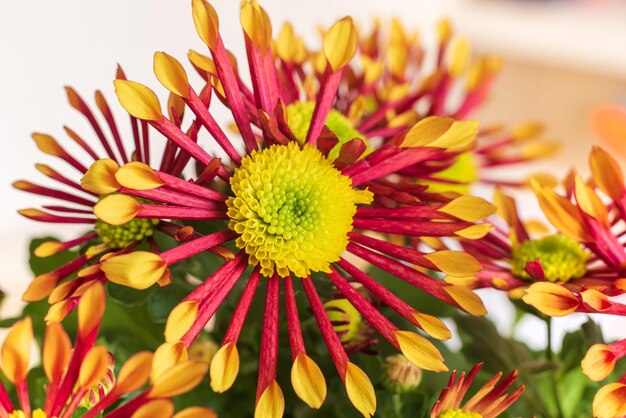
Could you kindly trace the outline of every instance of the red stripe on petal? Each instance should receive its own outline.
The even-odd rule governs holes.
[[[268,279],[263,326],[259,363],[260,364],[256,397],[257,401],[270,383],[274,381],[276,377],[278,356],[278,345],[279,331],[278,327],[279,319],[279,310],[280,278],[275,274]]]
[[[331,358],[337,369],[342,380],[345,381],[347,367],[348,357],[324,309],[323,305],[309,276],[301,280],[307,297],[321,333],[329,352]]]
[[[237,343],[240,333],[254,297],[260,278],[260,273],[258,268],[255,268],[249,279],[245,289],[233,314],[229,325],[224,337],[222,345],[224,345],[229,342]]]
[[[292,353],[292,357],[294,361],[299,353],[306,353],[301,329],[300,325],[300,321],[291,277],[285,277],[283,280],[285,303],[285,307],[287,320],[289,339]]]
[[[233,231],[227,230],[215,233],[190,241],[186,242],[160,254],[161,258],[166,261],[169,266],[191,257],[201,252],[235,238],[236,235]],[[239,259],[244,256],[238,255]]]

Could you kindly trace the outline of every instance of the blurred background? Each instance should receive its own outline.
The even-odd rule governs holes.
[[[271,17],[276,32],[287,18],[297,31],[313,42],[317,40],[316,24],[327,26],[340,17],[350,13],[365,29],[373,17],[383,18],[399,17],[411,29],[418,28],[423,43],[433,42],[435,22],[442,16],[449,16],[457,34],[469,38],[476,53],[499,55],[505,62],[488,103],[474,116],[486,122],[514,123],[530,119],[543,121],[548,126],[547,135],[563,141],[563,151],[558,157],[536,168],[562,175],[572,166],[586,173],[588,150],[599,139],[591,127],[592,114],[619,132],[626,117],[615,106],[626,108],[626,3],[622,1],[601,1],[425,0],[346,0],[339,2],[332,0],[299,1],[285,0],[262,0]],[[0,49],[2,56],[0,70],[0,127],[2,146],[0,154],[0,206],[1,256],[0,288],[9,294],[0,311],[0,316],[18,313],[20,306],[19,297],[31,279],[27,263],[27,247],[31,237],[50,235],[69,237],[72,231],[23,219],[15,211],[20,208],[40,206],[40,198],[11,189],[10,183],[17,179],[41,180],[41,176],[33,167],[34,163],[52,161],[37,150],[29,135],[35,130],[62,137],[64,123],[88,133],[86,122],[67,105],[63,85],[71,85],[93,104],[93,93],[97,87],[114,103],[113,84],[116,63],[122,64],[128,76],[154,87],[159,86],[152,72],[153,51],[163,50],[184,61],[189,48],[205,50],[193,28],[189,0],[55,0],[23,0],[4,7],[0,17]],[[220,16],[222,37],[237,56],[242,57],[243,43],[239,21],[239,0],[213,0]],[[500,295],[485,295],[489,309],[497,314],[500,329],[506,331],[513,319],[508,305]],[[534,331],[538,325],[529,319],[530,323],[522,323],[517,331],[537,347],[545,345],[545,337]],[[584,321],[583,316],[556,320],[555,340],[560,341],[562,333]],[[603,144],[626,162],[626,144],[604,136]],[[603,320],[607,336],[618,337],[625,327],[622,320]],[[529,213],[534,211],[535,200],[527,195]]]

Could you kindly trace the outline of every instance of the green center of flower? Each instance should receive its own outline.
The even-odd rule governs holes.
[[[472,152],[465,152],[456,157],[456,161],[449,167],[439,172],[433,174],[432,177],[443,180],[458,182],[460,184],[454,184],[435,181],[436,180],[420,182],[429,186],[428,191],[437,193],[454,191],[463,194],[468,194],[473,183],[477,181],[479,177],[479,166]]]
[[[155,231],[155,227],[160,221],[156,219],[134,219],[127,223],[117,226],[111,225],[99,219],[95,222],[95,230],[104,243],[111,249],[119,249],[124,248],[133,243],[144,239],[153,235]]]
[[[440,414],[438,418],[482,418],[482,415],[479,414],[474,412],[467,411],[463,411],[460,409],[456,409],[454,410],[449,410],[445,411],[441,414]]]
[[[350,178],[341,174],[316,148],[305,144],[303,148],[292,142],[287,145],[274,145],[267,149],[254,151],[244,159],[231,178],[230,183],[234,196],[227,199],[229,227],[239,235],[235,244],[248,253],[250,265],[260,265],[262,274],[269,277],[276,272],[282,278],[292,273],[298,277],[306,277],[313,271],[329,272],[329,263],[337,261],[349,242],[346,234],[352,230],[353,217],[356,212],[356,204],[371,202],[372,196],[370,192],[352,188]]]
[[[331,109],[325,122],[326,126],[337,136],[339,142],[330,152],[328,158],[332,161],[338,157],[341,145],[355,138],[360,138],[368,145],[367,141],[364,135],[354,128],[351,122],[342,114],[335,109]],[[286,107],[288,126],[300,144],[304,144],[305,139],[311,123],[315,106],[315,102],[294,102]]]
[[[527,279],[532,279],[525,270],[527,262],[533,262],[539,259],[545,275],[546,280],[553,282],[561,281],[566,282],[574,278],[582,277],[586,272],[586,262],[589,257],[588,253],[584,251],[580,244],[573,240],[561,235],[552,235],[536,240],[528,240],[513,248],[512,255],[512,272],[515,276]]]

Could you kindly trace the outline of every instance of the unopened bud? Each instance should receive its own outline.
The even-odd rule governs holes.
[[[383,383],[386,388],[391,391],[398,394],[402,394],[414,391],[420,384],[422,377],[422,370],[414,365],[402,354],[396,354],[386,358],[383,367]]]

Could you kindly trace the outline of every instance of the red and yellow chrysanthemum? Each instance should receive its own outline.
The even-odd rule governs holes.
[[[497,373],[486,383],[469,399],[463,405],[463,400],[474,379],[484,364],[480,363],[472,368],[469,373],[462,372],[456,380],[456,370],[452,372],[449,382],[442,392],[431,411],[431,418],[494,418],[498,416],[513,404],[522,394],[525,389],[523,385],[510,394],[505,392],[515,381],[519,372],[514,371],[499,382],[502,377],[502,372]]]
[[[622,175],[616,162],[602,149],[595,147],[590,156],[590,164],[594,180],[586,182],[577,174],[571,175],[565,183],[566,195],[560,195],[550,188],[534,181],[532,185],[543,212],[558,233],[546,233],[549,229],[534,222],[525,224],[518,214],[515,201],[500,191],[496,191],[495,202],[501,216],[508,225],[508,229],[497,227],[479,242],[468,241],[463,244],[466,250],[480,260],[485,268],[474,277],[465,282],[472,287],[494,287],[506,290],[526,287],[524,300],[547,315],[562,316],[575,312],[623,314],[623,307],[607,298],[624,293],[623,267],[626,260],[626,252],[619,238],[623,235],[624,203],[624,187]],[[540,237],[533,233],[532,228],[541,230]]]
[[[181,226],[165,221],[140,219],[114,226],[97,219],[93,214],[93,209],[101,195],[117,189],[106,185],[99,188],[90,187],[92,173],[85,175],[90,165],[106,156],[106,163],[99,166],[104,171],[115,171],[119,166],[133,161],[151,164],[150,129],[148,122],[129,116],[133,140],[131,144],[125,142],[108,104],[100,91],[95,93],[95,100],[111,134],[106,134],[94,113],[73,88],[67,86],[66,90],[70,104],[84,116],[93,128],[93,135],[83,137],[69,127],[64,127],[65,131],[78,147],[77,153],[69,151],[50,135],[35,133],[33,137],[39,149],[47,154],[61,159],[71,167],[69,171],[65,168],[55,169],[45,164],[35,164],[38,170],[57,183],[57,187],[42,186],[25,180],[14,181],[13,186],[21,190],[63,201],[63,205],[47,205],[40,209],[25,209],[18,211],[24,216],[38,221],[62,224],[88,224],[91,229],[79,237],[65,242],[52,241],[41,244],[34,252],[37,257],[47,257],[80,246],[87,248],[81,255],[53,271],[47,272],[35,278],[23,296],[24,301],[36,301],[47,297],[55,307],[52,313],[55,320],[60,320],[75,307],[80,295],[79,289],[86,283],[103,278],[98,269],[99,259],[104,256],[128,253],[144,242],[157,251],[159,247],[153,237],[157,231],[175,237],[180,237]],[[168,142],[159,161],[159,169],[173,176],[179,176],[190,159],[190,155],[181,150],[172,142]],[[170,118],[180,126],[184,104],[177,96],[172,95],[168,103]],[[196,120],[186,132],[189,138],[195,139],[200,125]],[[117,79],[126,79],[124,72],[118,66]],[[81,274],[76,278],[64,281],[82,268]],[[84,270],[90,263],[93,268]],[[84,158],[75,155],[84,154]],[[86,166],[81,160],[87,161]]]
[[[210,50],[211,59],[194,54],[195,66],[204,72],[207,84],[198,94],[190,84],[185,70],[177,60],[163,52],[155,53],[154,66],[158,80],[185,103],[226,156],[216,159],[163,114],[157,96],[146,86],[126,80],[114,81],[119,100],[131,116],[144,120],[194,158],[202,170],[197,180],[184,180],[140,162],[131,162],[113,170],[103,169],[110,163],[103,159],[90,166],[88,190],[107,186],[112,194],[101,199],[93,209],[98,218],[114,226],[138,219],[169,219],[182,222],[193,220],[224,226],[223,230],[198,238],[188,226],[189,240],[165,252],[142,252],[106,257],[100,267],[109,281],[143,290],[168,276],[169,267],[196,254],[229,243],[236,250],[224,264],[192,292],[170,313],[166,328],[166,342],[190,345],[240,279],[247,282],[220,348],[211,363],[211,387],[220,393],[232,386],[239,370],[237,341],[260,280],[267,280],[267,287],[257,396],[256,417],[281,417],[284,407],[282,392],[276,380],[280,299],[282,290],[293,360],[292,383],[296,394],[311,407],[320,407],[327,393],[323,374],[307,353],[301,331],[294,289],[301,286],[351,401],[364,416],[372,416],[376,405],[373,388],[366,374],[349,359],[316,291],[315,281],[326,278],[373,327],[414,364],[426,370],[446,371],[442,356],[430,341],[412,330],[400,330],[350,285],[349,280],[361,283],[372,294],[431,337],[447,340],[451,334],[441,320],[415,310],[355,265],[346,255],[364,260],[451,305],[477,316],[486,313],[480,299],[466,287],[449,285],[410,266],[415,265],[457,276],[475,274],[480,265],[469,255],[456,251],[421,252],[374,238],[367,231],[400,234],[407,237],[444,236],[480,238],[490,230],[489,224],[474,224],[494,211],[485,200],[469,196],[451,198],[428,192],[425,187],[393,176],[401,170],[442,158],[472,145],[478,124],[441,117],[425,118],[376,145],[372,138],[359,135],[349,121],[335,110],[342,77],[357,48],[356,30],[350,18],[341,19],[325,33],[322,51],[326,64],[310,100],[284,80],[284,61],[271,51],[271,26],[265,11],[254,2],[244,2],[241,13],[252,85],[248,89],[222,42],[217,14],[211,5],[202,0],[193,1],[193,16],[198,33]],[[213,93],[230,110],[242,139],[231,140],[213,117],[206,104]]]
[[[465,120],[487,100],[493,83],[501,67],[500,58],[482,55],[472,60],[470,42],[464,38],[454,38],[450,21],[443,19],[437,24],[437,42],[434,50],[423,45],[417,33],[407,30],[397,18],[384,25],[377,21],[371,33],[360,34],[357,58],[348,63],[342,79],[342,90],[337,96],[337,111],[343,113],[365,137],[389,138],[428,116],[446,116]],[[496,125],[485,127],[479,131],[473,149],[456,154],[451,159],[434,161],[415,170],[410,168],[401,171],[408,177],[420,178],[421,183],[429,185],[430,191],[467,193],[475,182],[511,186],[524,185],[525,180],[503,178],[493,170],[504,166],[517,165],[553,155],[559,148],[558,142],[542,139],[543,126],[535,122],[524,122],[508,130]],[[302,43],[289,42],[293,29],[286,24],[276,44],[288,50],[287,44],[298,45]],[[317,74],[323,74],[324,61],[313,55]],[[289,57],[298,55],[295,49]]]
[[[12,326],[0,350],[1,369],[8,381],[14,385],[19,404],[17,408],[12,402],[4,385],[0,381],[0,418],[43,418],[50,417],[69,418],[79,411],[82,417],[91,418],[98,416],[106,410],[105,418],[143,418],[148,417],[203,418],[216,417],[214,412],[207,408],[190,407],[174,415],[174,407],[170,399],[191,390],[200,383],[208,370],[208,363],[188,359],[185,347],[181,344],[164,344],[154,353],[148,351],[136,353],[123,365],[115,377],[112,373],[112,357],[105,347],[95,344],[105,307],[105,297],[103,285],[95,282],[86,288],[78,304],[78,330],[74,345],[60,323],[51,321],[47,326],[42,351],[42,364],[48,381],[45,390],[45,405],[31,405],[27,384],[33,335],[32,322],[28,317],[17,322]],[[126,402],[112,408],[122,397]]]
[[[626,217],[626,191],[622,174],[616,161],[604,150],[595,146],[589,157],[592,179],[585,182],[580,175],[573,173],[565,183],[565,194],[561,195],[550,188],[534,182],[533,187],[543,212],[559,233],[545,235],[547,228],[542,227],[543,236],[534,238],[531,230],[536,224],[522,222],[513,199],[500,192],[496,193],[496,202],[501,216],[508,224],[508,231],[497,228],[478,242],[464,241],[464,248],[483,264],[484,269],[472,278],[461,279],[471,288],[493,287],[518,293],[523,289],[523,300],[548,316],[565,316],[576,312],[626,316],[626,305],[611,299],[626,292],[626,253],[623,240]],[[593,381],[604,380],[613,370],[616,362],[626,354],[625,341],[619,341],[612,344],[599,344],[592,346],[582,363],[583,370]],[[617,382],[610,383],[599,391],[594,402],[594,417],[614,417],[626,414],[626,375]]]

